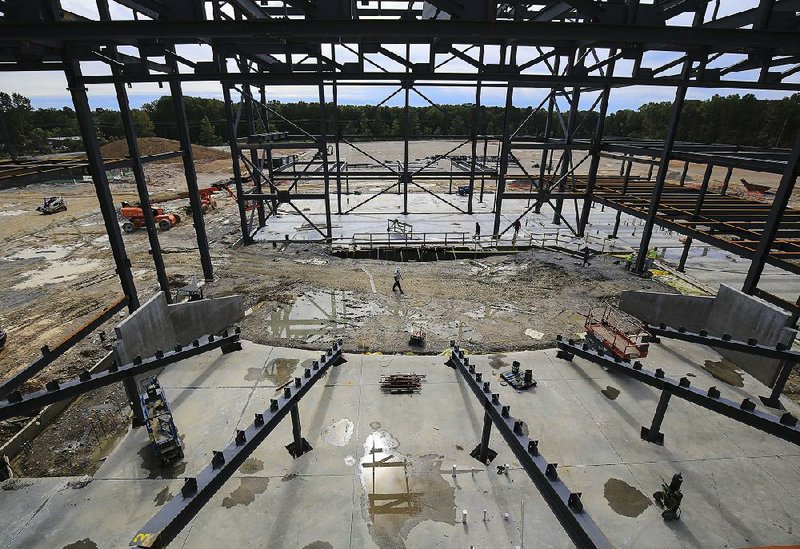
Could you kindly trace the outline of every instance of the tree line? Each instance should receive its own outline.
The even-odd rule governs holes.
[[[766,147],[790,147],[800,128],[800,93],[778,100],[761,100],[750,94],[713,97],[709,100],[686,100],[680,119],[677,139],[685,141]],[[81,141],[60,141],[54,146],[48,138],[80,136],[75,113],[71,107],[34,109],[29,99],[19,94],[0,93],[0,114],[7,130],[0,138],[1,154],[8,153],[6,140],[10,140],[17,154],[39,154],[68,149],[81,150]],[[344,138],[363,139],[399,139],[405,134],[405,114],[402,107],[340,105],[338,111],[340,133]],[[472,104],[416,107],[408,109],[411,138],[460,136],[466,139],[471,133],[475,116]],[[620,110],[606,117],[604,136],[663,139],[672,106],[670,102],[649,102],[634,110]],[[266,107],[255,105],[255,132],[272,131],[319,134],[321,125],[318,102],[281,103],[273,100]],[[185,97],[185,104],[191,141],[201,145],[217,145],[227,143],[229,131],[223,101],[211,98]],[[179,138],[171,97],[164,96],[131,111],[135,129],[140,137]],[[511,130],[519,137],[543,137],[548,113],[531,108],[513,107],[509,116]],[[125,138],[119,111],[99,108],[93,111],[96,132],[101,143]],[[502,107],[485,106],[478,110],[478,133],[494,136],[502,134],[504,114]],[[581,111],[576,122],[577,138],[592,138],[597,120],[597,112]],[[555,113],[550,125],[552,137],[563,136],[561,127],[567,124],[567,113]],[[326,122],[329,135],[333,133],[335,112],[332,105],[326,105]],[[247,129],[241,123],[237,138],[246,135]]]

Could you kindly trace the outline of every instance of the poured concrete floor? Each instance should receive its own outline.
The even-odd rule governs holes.
[[[288,417],[250,457],[171,545],[189,548],[250,547],[284,548],[449,547],[458,548],[571,547],[570,541],[502,439],[494,431],[490,445],[499,455],[489,468],[468,456],[479,440],[483,416],[471,393],[455,371],[443,365],[444,356],[344,355],[348,362],[332,369],[299,403],[304,435],[314,450],[294,460],[284,447],[292,440]],[[798,543],[800,452],[798,447],[673,397],[664,423],[665,447],[653,445],[639,439],[640,426],[650,422],[658,397],[657,391],[577,358],[574,364],[556,358],[554,350],[471,357],[518,418],[524,420],[532,438],[539,440],[542,455],[558,465],[561,478],[573,491],[582,492],[585,508],[616,547],[739,547]],[[58,478],[12,480],[0,485],[0,547],[87,548],[123,547],[154,512],[180,490],[181,477],[194,475],[210,461],[211,452],[230,443],[235,428],[247,425],[268,403],[278,387],[299,372],[317,353],[293,349],[266,347],[245,342],[243,351],[223,356],[216,351],[169,367],[161,377],[185,443],[185,461],[167,471],[159,468],[151,457],[143,428],[128,433],[92,479]],[[726,371],[727,384],[697,366],[721,358],[709,348],[668,340],[653,346],[646,362],[672,376],[693,375],[693,387],[719,386],[724,396],[736,399],[765,393],[765,388],[747,374]],[[684,475],[683,514],[680,521],[664,522],[650,496],[677,471]],[[428,376],[419,395],[383,395],[378,386],[381,374],[412,372]],[[522,394],[499,384],[499,373],[509,368],[513,359],[532,369],[539,386]],[[409,462],[406,467],[366,468],[372,447],[382,449],[376,458]],[[395,494],[372,506],[366,494]],[[509,475],[497,475],[496,464],[511,464]],[[786,403],[796,415],[800,407]]]

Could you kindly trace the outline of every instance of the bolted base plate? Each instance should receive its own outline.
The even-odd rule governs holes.
[[[785,408],[782,404],[779,399],[772,399],[771,397],[759,396],[760,399],[765,406],[776,409],[781,410],[785,410]]]
[[[649,428],[643,426],[641,429],[641,438],[647,441],[658,445],[663,446],[664,442],[664,434],[661,432],[657,432],[651,433]]]
[[[224,345],[223,344],[220,348],[223,354],[227,354],[233,352],[241,350],[242,346],[240,341],[239,341],[228,344]]]
[[[294,441],[285,447],[293,458],[297,458],[310,451],[313,449],[305,438],[301,438],[301,443],[298,449]]]
[[[490,448],[489,448],[487,452],[487,463],[482,463],[485,465],[492,462],[497,456],[497,452]],[[470,456],[474,458],[480,462],[480,455],[481,445],[479,444],[470,452]]]

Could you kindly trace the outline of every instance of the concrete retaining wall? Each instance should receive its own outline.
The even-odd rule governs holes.
[[[664,323],[670,326],[682,326],[691,331],[704,330],[716,298],[709,296],[688,296],[645,291],[623,291],[620,300],[620,309],[648,323]]]
[[[626,291],[621,294],[620,309],[646,322],[654,324],[664,323],[673,327],[683,326],[691,331],[707,330],[710,335],[720,336],[727,332],[735,339],[745,341],[752,337],[765,345],[773,346],[780,342],[790,347],[798,332],[791,327],[791,314],[762,300],[722,284],[715,297],[695,296],[638,291]],[[767,386],[773,386],[780,369],[780,361],[728,350],[714,348],[720,355],[727,358]]]
[[[244,316],[244,307],[242,297],[237,295],[168,305],[163,292],[159,292],[115,328],[117,339],[114,345],[114,357],[118,364],[129,364],[137,355],[144,358],[154,355],[158,349],[169,350],[179,343],[185,345],[204,335],[220,332]],[[155,370],[136,378],[137,385],[144,379],[152,377],[161,373]]]
[[[764,345],[774,346],[779,342],[791,346],[797,333],[791,326],[791,314],[767,302],[721,284],[706,328],[710,334],[720,336],[724,333],[728,333],[735,339],[745,341],[750,338],[754,338]],[[781,363],[776,359],[770,359],[723,349],[716,349],[719,354],[731,360],[764,384],[772,387],[777,377]]]

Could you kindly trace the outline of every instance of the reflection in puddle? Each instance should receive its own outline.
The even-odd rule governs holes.
[[[11,287],[16,290],[37,288],[49,284],[60,283],[75,280],[82,274],[88,273],[101,268],[103,264],[100,260],[88,260],[84,259],[80,260],[52,263],[42,269],[26,272],[21,275],[25,280]]]
[[[455,489],[441,474],[443,456],[432,454],[412,458],[398,451],[399,441],[386,430],[377,430],[370,434],[363,445],[364,453],[359,463],[364,504],[362,508],[374,541],[382,549],[405,548],[405,538],[416,525],[427,520],[454,525]]]
[[[318,341],[327,336],[338,326],[359,326],[370,317],[385,312],[379,305],[356,299],[351,291],[320,290],[308,292],[301,295],[292,304],[276,304],[275,308],[268,314],[266,325],[268,335],[292,339],[304,339],[308,342]]]

